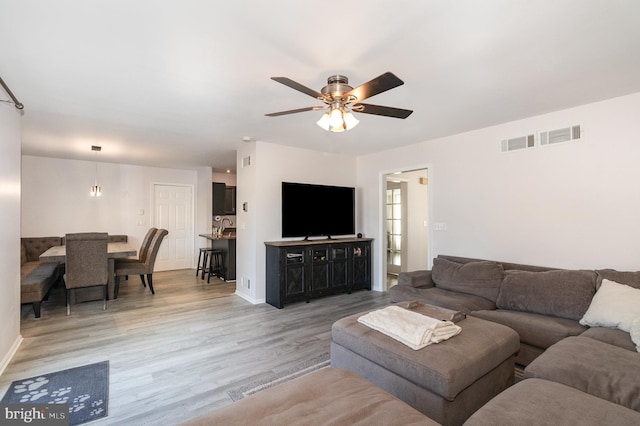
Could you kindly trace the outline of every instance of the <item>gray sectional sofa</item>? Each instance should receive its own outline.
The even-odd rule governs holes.
[[[610,280],[640,290],[640,272],[622,272],[609,269],[597,270],[569,270],[441,255],[434,259],[433,270],[401,273],[397,285],[390,288],[391,302],[400,302],[414,300],[464,312],[468,315],[506,325],[518,333],[521,346],[515,362],[524,367],[524,378],[538,381],[525,380],[513,391],[509,389],[494,406],[500,407],[501,400],[530,386],[548,388],[550,393],[562,393],[553,382],[613,403],[611,414],[621,412],[617,405],[640,413],[640,342],[634,342],[630,333],[615,327],[603,327],[586,319],[592,311],[598,290],[604,287],[603,280]],[[574,391],[568,396],[577,407],[593,405],[590,399],[577,396]],[[610,307],[599,305],[600,314],[610,312],[614,317],[625,308],[613,303]],[[491,412],[491,402],[486,410],[481,409],[473,424],[489,424],[491,416],[484,418],[482,413]],[[640,317],[640,307],[630,309]]]
[[[636,351],[629,334],[614,328],[590,328],[578,323],[585,313],[603,278],[609,279],[640,288],[640,272],[623,272],[611,270],[569,270],[441,255],[434,259],[434,265],[432,271],[417,271],[400,274],[397,285],[390,288],[391,302],[414,300],[464,312],[470,315],[500,323],[514,329],[520,336],[521,348],[516,360],[517,364],[526,366],[552,345],[567,337],[582,335],[614,345]]]

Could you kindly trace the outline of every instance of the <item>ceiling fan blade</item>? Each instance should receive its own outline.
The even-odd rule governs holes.
[[[360,103],[355,105],[352,109],[354,112],[371,114],[404,119],[411,115],[413,111],[409,110],[391,107],[377,105],[367,104]]]
[[[286,77],[271,77],[271,79],[287,86],[317,99],[323,98],[323,95],[321,93],[314,90],[294,81]]]
[[[392,73],[391,72],[387,72],[355,88],[343,95],[343,99],[349,96],[355,96],[357,103],[365,99],[381,93],[404,84],[405,83]]]
[[[278,116],[296,113],[309,111],[326,109],[328,107],[326,106],[311,106],[313,107],[308,107],[291,110],[283,111],[272,113],[265,114],[265,116],[273,117]]]

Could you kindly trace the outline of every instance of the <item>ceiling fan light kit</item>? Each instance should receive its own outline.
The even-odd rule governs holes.
[[[351,112],[340,106],[337,107],[331,107],[330,111],[323,114],[321,118],[317,121],[317,125],[327,131],[336,132],[342,132],[353,128],[360,122]]]
[[[391,72],[387,72],[355,88],[349,86],[347,77],[342,75],[333,75],[327,79],[327,85],[318,92],[292,80],[286,77],[272,77],[273,80],[313,97],[325,103],[325,106],[316,106],[272,113],[264,115],[271,117],[315,110],[327,110],[317,122],[318,126],[328,131],[335,132],[342,132],[354,128],[359,122],[352,112],[364,113],[404,119],[414,111],[390,107],[360,103],[365,99],[404,84],[405,83]]]

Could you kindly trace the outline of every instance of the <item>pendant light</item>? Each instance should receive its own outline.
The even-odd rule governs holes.
[[[99,146],[92,146],[91,148],[95,153],[95,170],[94,185],[90,187],[90,196],[93,197],[100,197],[101,195],[101,188],[98,184],[98,169],[97,154],[101,151],[101,147]]]

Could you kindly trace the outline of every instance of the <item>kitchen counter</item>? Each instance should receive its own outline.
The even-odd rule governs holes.
[[[199,234],[199,236],[203,237],[209,240],[227,239],[227,240],[231,239],[235,240],[237,238],[236,237],[235,233],[230,233],[228,234],[224,234],[222,237],[218,237],[217,234]]]
[[[199,236],[209,240],[209,247],[223,251],[223,259],[225,274],[225,281],[236,281],[236,238],[235,233],[231,232],[232,233],[225,233],[224,237],[219,237],[215,234],[199,234]]]

